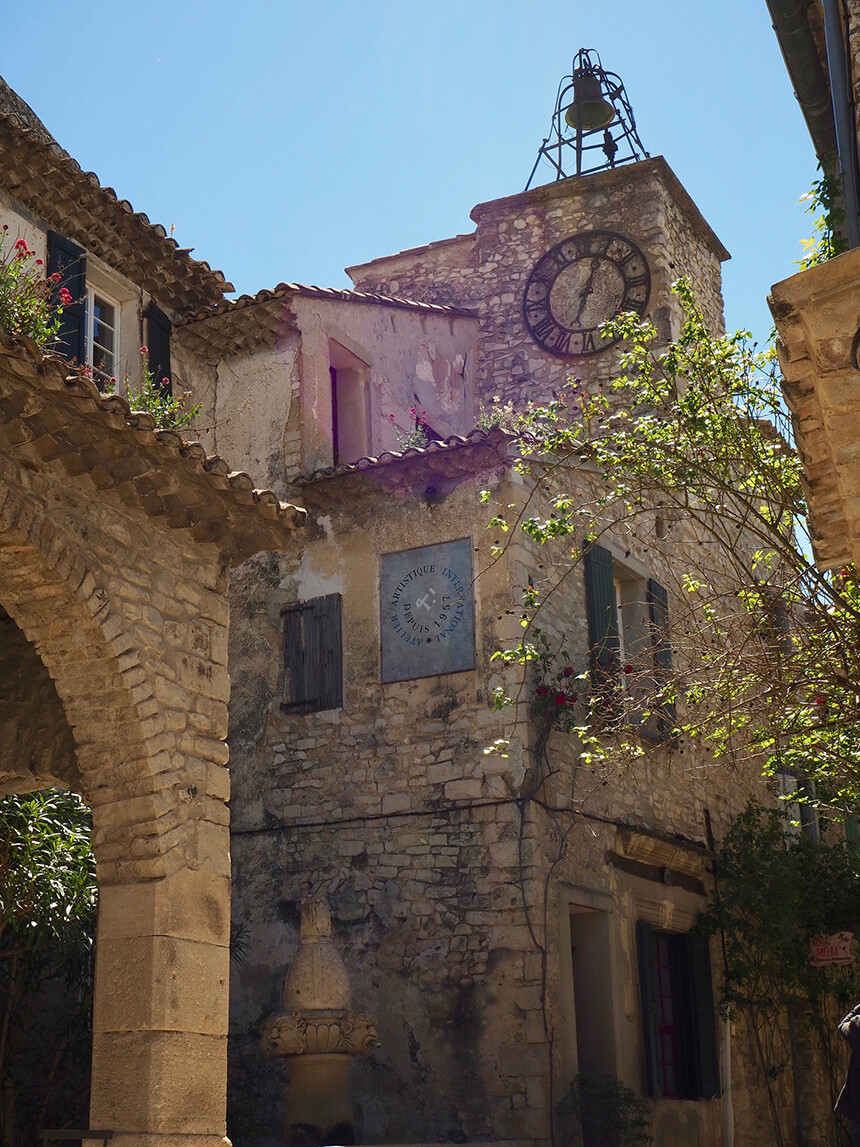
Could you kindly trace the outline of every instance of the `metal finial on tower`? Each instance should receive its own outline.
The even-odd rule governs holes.
[[[648,157],[637,132],[632,109],[620,79],[616,74],[604,71],[597,51],[582,48],[574,58],[570,75],[564,77],[560,83],[550,133],[543,141],[526,187],[530,186],[542,158],[548,161],[554,171],[556,181],[609,168]]]

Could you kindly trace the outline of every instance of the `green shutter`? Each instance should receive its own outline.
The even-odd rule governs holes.
[[[655,950],[652,927],[644,921],[637,921],[636,925],[641,1011],[641,1032],[643,1063],[643,1088],[646,1095],[659,1098],[663,1091],[659,1055],[655,960]]]
[[[712,985],[711,965],[708,939],[695,931],[683,936],[691,997],[692,1075],[691,1082],[694,1098],[714,1099],[720,1096],[720,1076],[716,1042],[716,1024]]]
[[[48,276],[59,273],[60,281],[51,288],[52,301],[57,304],[60,290],[64,287],[72,296],[72,303],[64,307],[55,343],[56,352],[81,365],[86,363],[86,256],[83,249],[60,234],[48,231]]]
[[[654,662],[657,672],[658,684],[671,683],[672,659],[672,650],[669,638],[669,612],[667,591],[655,580],[649,577],[647,585],[647,598],[651,628]],[[674,700],[661,701],[658,719],[658,730],[663,741],[671,739],[676,723],[676,711]]]
[[[595,544],[586,551],[584,565],[591,668],[600,681],[617,672],[620,654],[619,625],[615,597],[612,555],[607,549]]]
[[[343,702],[342,671],[341,598],[337,593],[287,607],[282,612],[284,620],[284,647],[285,699],[281,706],[284,711],[310,712],[341,707]]]

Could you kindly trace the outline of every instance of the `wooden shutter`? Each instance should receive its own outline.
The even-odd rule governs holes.
[[[654,662],[657,672],[658,684],[671,683],[672,659],[672,650],[669,638],[669,612],[667,591],[656,580],[649,578],[647,585],[647,598],[651,628]],[[676,723],[676,709],[674,701],[666,700],[661,703],[658,718],[658,731],[662,740],[669,740],[672,736]]]
[[[282,611],[284,619],[284,645],[285,699],[281,706],[284,711],[309,712],[342,707],[343,700],[342,671],[341,598],[337,593],[288,607]]]
[[[706,937],[692,931],[681,938],[684,946],[691,999],[691,1011],[689,1029],[692,1060],[691,1097],[708,1099],[720,1097],[720,1076],[716,1042],[716,1028],[709,944]]]
[[[52,289],[53,302],[57,304],[60,288],[66,288],[73,298],[72,303],[63,308],[55,346],[58,353],[82,365],[86,362],[86,255],[81,247],[55,232],[48,231],[48,274],[60,273],[61,279]]]
[[[154,380],[165,396],[172,396],[172,380],[170,354],[170,342],[172,327],[171,321],[154,302],[150,301],[147,312],[147,339],[149,368]],[[167,385],[162,381],[167,378]]]
[[[663,1092],[660,1065],[658,1034],[657,993],[653,928],[644,921],[637,921],[636,926],[641,1012],[641,1031],[643,1066],[643,1085],[645,1094],[658,1098]]]
[[[619,623],[615,598],[612,555],[607,549],[595,544],[586,551],[584,564],[591,667],[599,681],[617,673],[620,654]]]

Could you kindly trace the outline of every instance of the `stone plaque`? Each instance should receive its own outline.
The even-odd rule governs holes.
[[[475,668],[475,631],[472,583],[472,545],[469,538],[381,556],[380,582],[382,681],[387,682],[425,677]]]

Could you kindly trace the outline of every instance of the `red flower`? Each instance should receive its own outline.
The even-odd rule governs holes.
[[[69,306],[73,301],[71,293],[64,287],[60,289],[59,296],[59,301],[62,306]]]
[[[567,695],[563,692],[558,692],[555,697],[555,706],[563,706],[567,701]]]
[[[624,670],[625,674],[630,674],[633,670],[633,666],[629,664],[625,665]]]
[[[578,699],[576,695],[570,695],[568,698],[568,704],[573,705],[577,703]]]
[[[14,247],[17,249],[25,251],[27,250],[27,243],[22,237],[15,242]]]
[[[395,416],[392,412],[388,417],[391,422],[395,422]]]
[[[35,261],[35,265],[39,266],[43,265],[43,260],[41,259],[36,259]]]
[[[2,230],[5,232],[7,232],[9,228],[8,225],[9,224],[4,224]]]
[[[567,678],[571,677],[574,673],[574,669],[570,666],[565,666],[563,670],[563,677]]]
[[[55,283],[59,283],[61,279],[61,276],[59,272],[55,272],[50,275],[50,280]]]
[[[548,694],[548,687],[545,685],[540,685],[535,688],[535,693],[540,696],[544,696]]]

